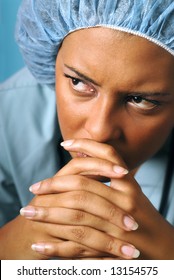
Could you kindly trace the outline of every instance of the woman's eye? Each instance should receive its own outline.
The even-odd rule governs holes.
[[[136,106],[136,107],[141,109],[148,110],[152,109],[159,105],[159,102],[155,100],[149,100],[140,96],[130,96],[127,98],[127,102],[134,106]]]
[[[88,85],[87,85],[82,81],[78,79],[74,78],[71,79],[72,86],[75,90],[79,91],[83,91],[81,92],[88,90]]]
[[[70,79],[70,84],[72,88],[76,91],[81,92],[79,93],[84,93],[88,94],[95,93],[95,90],[93,86],[89,84],[84,81],[80,80],[81,79],[76,78],[66,75],[64,76]]]

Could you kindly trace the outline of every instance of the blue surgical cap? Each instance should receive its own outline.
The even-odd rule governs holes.
[[[106,27],[137,35],[145,38],[155,43],[174,55],[174,0],[23,0],[18,13],[16,31],[16,38],[26,63],[31,72],[41,84],[55,85],[55,64],[58,51],[63,40],[70,33],[80,29],[95,27]]]

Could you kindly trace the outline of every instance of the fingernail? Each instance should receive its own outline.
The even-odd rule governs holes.
[[[75,140],[67,140],[60,143],[60,145],[64,147],[67,147],[72,145],[74,141]]]
[[[46,248],[45,244],[32,244],[31,247],[32,250],[38,252],[43,253],[45,250],[45,246]]]
[[[140,255],[140,251],[135,248],[135,247],[131,245],[132,246],[125,245],[124,244],[121,248],[122,253],[126,256],[132,258],[138,258]]]
[[[120,166],[115,165],[114,167],[113,165],[113,171],[118,174],[123,174],[124,175],[128,174],[128,170]]]
[[[137,230],[138,229],[138,225],[134,219],[132,217],[128,216],[124,216],[123,221],[125,226],[130,230]]]
[[[48,249],[52,249],[52,246],[49,244],[42,243],[38,243],[36,244],[32,244],[31,247],[32,250],[40,253],[46,253],[44,252]]]
[[[30,206],[25,207],[20,209],[20,214],[25,217],[28,218],[34,217],[36,215],[36,211],[34,207]]]
[[[36,183],[29,187],[29,191],[34,192],[38,191],[40,187],[41,183],[42,182],[37,182],[39,183]]]

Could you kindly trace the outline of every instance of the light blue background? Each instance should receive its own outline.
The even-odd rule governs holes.
[[[17,12],[19,5],[21,2],[21,0],[0,0],[0,82],[4,81],[4,80],[10,76],[18,70],[24,65],[22,57],[20,53],[17,45],[15,41],[14,36],[16,17]]]

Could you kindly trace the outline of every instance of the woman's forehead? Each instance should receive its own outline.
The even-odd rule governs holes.
[[[144,50],[149,51],[154,55],[160,55],[171,58],[174,62],[174,57],[169,53],[161,47],[153,42],[150,41],[145,38],[125,32],[111,29],[112,28],[100,27],[94,27],[90,28],[82,29],[73,32],[66,36],[62,44],[67,44],[73,47],[73,46],[78,47],[78,50],[82,49],[83,46],[86,49],[93,49],[94,51],[94,46],[100,46],[99,51],[109,47],[115,49],[115,54],[122,48],[130,54],[130,45],[133,48],[137,47],[138,49],[137,55],[141,55]],[[121,47],[118,45],[121,44]]]
[[[144,38],[107,28],[90,28],[77,31],[67,36],[62,45],[63,58],[71,64],[72,63],[74,67],[79,68],[86,64],[89,70],[99,71],[99,69],[105,68],[105,74],[108,69],[122,69],[126,73],[128,70],[133,71],[140,71],[145,73],[155,69],[157,66],[157,73],[164,78],[165,74],[170,77],[174,72],[174,57],[162,48]]]

